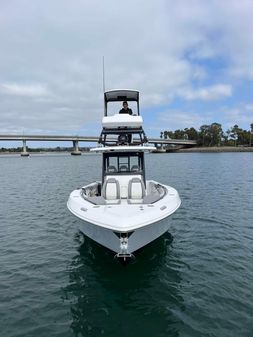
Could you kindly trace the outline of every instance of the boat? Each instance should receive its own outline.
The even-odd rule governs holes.
[[[180,207],[181,201],[177,190],[172,187],[153,180],[146,180],[145,159],[145,153],[154,151],[155,147],[150,145],[143,129],[143,121],[139,109],[139,92],[135,90],[112,90],[104,93],[104,116],[102,120],[102,129],[97,147],[89,151],[96,153],[100,153],[102,157],[102,174],[101,181],[96,181],[75,190],[70,194],[67,204],[68,210],[80,219],[80,229],[85,235],[114,252],[116,257],[125,260],[134,256],[135,252],[167,232],[171,223],[169,217]],[[120,114],[109,115],[108,104],[114,102],[123,102],[121,101],[133,102],[136,106],[136,111],[134,115]]]

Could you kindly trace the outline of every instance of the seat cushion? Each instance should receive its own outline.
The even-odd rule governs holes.
[[[129,187],[128,194],[129,199],[141,199],[144,197],[145,193],[145,188],[143,182],[140,178],[132,178],[129,182]]]
[[[103,197],[107,200],[116,200],[120,198],[120,193],[119,182],[114,178],[110,178],[105,181],[102,192]]]

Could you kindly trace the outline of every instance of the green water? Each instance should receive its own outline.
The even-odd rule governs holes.
[[[124,267],[113,259],[111,252],[84,237],[77,229],[79,220],[69,213],[66,207],[67,196],[74,188],[100,178],[100,157],[96,155],[84,155],[80,157],[72,157],[68,155],[38,156],[27,158],[4,156],[0,160],[0,337],[99,336],[163,336],[250,337],[253,333],[253,153],[221,153],[217,154],[154,154],[146,156],[147,176],[174,187],[179,191],[182,201],[182,206],[173,217],[170,231],[137,254],[135,261]]]

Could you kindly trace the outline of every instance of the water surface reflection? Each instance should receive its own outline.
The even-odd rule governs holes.
[[[122,265],[113,259],[112,253],[79,233],[76,238],[77,246],[77,254],[73,259],[69,271],[69,284],[64,290],[65,301],[69,301],[73,319],[71,326],[75,336],[99,336],[104,334],[108,336],[141,336],[145,326],[145,336],[171,336],[178,336],[178,327],[181,323],[174,313],[178,310],[182,311],[184,308],[183,299],[180,295],[180,272],[177,267],[176,256],[173,255],[172,242],[172,236],[168,233],[154,242],[138,253],[137,259],[127,265]]]

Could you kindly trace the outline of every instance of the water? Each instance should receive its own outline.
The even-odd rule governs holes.
[[[84,155],[80,157],[72,157],[68,155],[38,156],[27,158],[0,156],[0,337],[97,336],[157,336],[245,337],[253,335],[253,209],[253,178],[252,173],[253,153],[195,154],[154,154],[146,156],[148,177],[172,185],[179,191],[182,201],[182,206],[173,217],[170,233],[163,236],[141,251],[134,262],[124,266],[115,261],[111,253],[80,234],[77,229],[79,221],[66,210],[66,203],[69,193],[75,188],[100,177],[100,157],[96,155]]]

